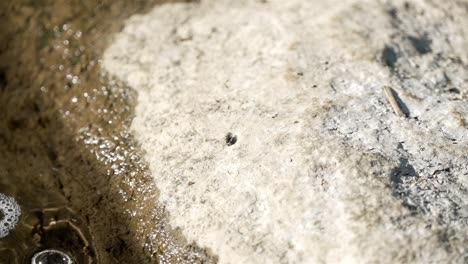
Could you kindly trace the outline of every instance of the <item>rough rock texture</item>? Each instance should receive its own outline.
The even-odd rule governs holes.
[[[156,183],[161,192],[160,200],[170,212],[172,225],[179,228],[189,240],[212,249],[222,263],[466,263],[468,259],[468,4],[465,0],[437,1],[339,1],[301,0],[244,1],[213,0],[190,4],[169,4],[157,7],[149,14],[132,17],[104,55],[104,68],[137,90],[139,98],[132,127],[144,150]],[[397,101],[408,117],[397,117],[383,91],[385,84],[394,88]]]

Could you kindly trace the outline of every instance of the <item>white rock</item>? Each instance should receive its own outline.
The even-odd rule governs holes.
[[[468,132],[466,123],[468,119],[468,10],[464,1],[356,1],[289,0],[255,1],[208,0],[197,4],[178,3],[159,6],[147,14],[131,17],[104,55],[103,67],[138,91],[139,96],[132,128],[144,151],[157,185],[161,191],[160,201],[169,210],[172,225],[180,228],[188,239],[212,250],[225,263],[464,263],[468,249]],[[393,86],[410,117],[401,119],[395,115],[383,92],[384,85]],[[228,147],[224,138],[230,132],[237,137],[237,143]]]

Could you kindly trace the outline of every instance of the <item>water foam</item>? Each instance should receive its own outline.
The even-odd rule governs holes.
[[[65,253],[59,250],[52,249],[48,249],[39,252],[34,255],[32,259],[31,264],[73,264],[73,261],[71,257]]]
[[[0,211],[2,216],[0,219],[0,238],[7,236],[10,232],[10,231],[14,229],[18,221],[21,214],[21,210],[15,199],[4,194],[0,193]]]

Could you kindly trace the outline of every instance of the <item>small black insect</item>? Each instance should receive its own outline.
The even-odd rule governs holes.
[[[232,134],[230,131],[225,137],[226,144],[227,146],[231,146],[235,144],[237,141],[237,136]]]

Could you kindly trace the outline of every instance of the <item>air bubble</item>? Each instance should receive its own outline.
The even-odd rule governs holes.
[[[59,250],[52,249],[48,249],[39,252],[34,255],[31,261],[31,264],[72,264],[74,263],[71,257],[67,254]]]
[[[7,196],[0,192],[0,238],[7,236],[10,232],[10,231],[14,229],[18,221],[21,214],[21,210],[14,198]]]

